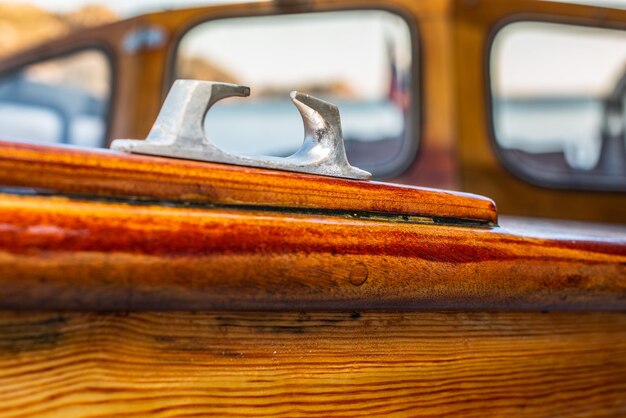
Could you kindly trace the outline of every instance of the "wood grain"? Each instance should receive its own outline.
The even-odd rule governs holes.
[[[506,313],[163,313],[110,314],[80,313],[4,313],[0,314],[0,415],[4,417],[203,416],[367,416],[474,417],[497,416],[558,417],[618,417],[626,415],[626,314],[595,313],[576,314]]]
[[[394,309],[519,310],[523,309],[596,310],[626,310],[626,233],[615,226],[611,235],[572,230],[570,224],[560,228],[554,223],[546,234],[544,225],[518,223],[514,229],[452,226],[363,218],[245,210],[208,209],[95,202],[46,197],[0,195],[0,307],[7,309],[157,309],[282,310],[305,309]]]
[[[366,181],[359,181],[218,164],[124,154],[115,152],[94,151],[0,141],[0,185],[28,187],[66,193],[125,198],[163,200],[175,202],[263,206],[287,208],[310,208],[320,210],[372,212],[465,219],[494,224],[498,220],[494,202],[488,198],[462,193]]]

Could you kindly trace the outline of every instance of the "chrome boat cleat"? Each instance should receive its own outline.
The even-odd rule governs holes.
[[[370,173],[350,165],[347,159],[344,145],[339,112],[337,106],[303,93],[291,92],[290,97],[303,119],[305,134],[303,143],[299,150],[289,157],[251,157],[229,153],[219,148],[205,135],[204,122],[207,112],[218,100],[235,96],[249,96],[250,88],[232,84],[192,80],[177,80],[172,87],[158,116],[146,140],[118,139],[111,144],[111,148],[122,152],[152,155],[272,169],[289,171],[360,180],[372,178]]]

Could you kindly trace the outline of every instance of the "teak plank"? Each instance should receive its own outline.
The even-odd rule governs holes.
[[[620,232],[604,237],[573,230],[568,226],[559,232],[555,223],[547,234],[542,227],[518,225],[512,230],[499,227],[463,227],[347,217],[216,208],[208,209],[83,201],[52,197],[0,195],[0,307],[7,309],[150,309],[289,310],[298,309],[505,310],[626,310],[626,235]]]
[[[125,154],[110,151],[77,149],[0,141],[0,185],[45,189],[55,192],[111,197],[169,201],[174,202],[297,208],[337,211],[379,212],[396,214],[473,220],[488,223],[497,223],[497,214],[494,202],[484,197],[463,193],[366,181],[360,181],[219,164]]]
[[[515,416],[538,417],[622,416],[626,415],[626,314],[620,313],[275,313],[133,313],[126,315],[83,313],[4,313],[0,313],[0,413],[3,417],[204,416],[371,416],[458,417]]]

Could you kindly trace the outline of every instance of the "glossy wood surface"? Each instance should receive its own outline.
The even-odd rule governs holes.
[[[452,225],[461,218],[495,223],[495,208],[490,200],[463,195],[332,180],[140,157],[124,157],[0,143],[0,185],[77,195],[81,198],[0,195],[0,307],[21,312],[0,312],[0,416],[414,416],[484,417],[489,416],[626,416],[626,314],[626,304],[626,231],[621,228],[502,219],[500,228]],[[427,59],[422,72],[426,102],[419,156],[402,181],[456,182],[454,113],[468,110],[453,107],[456,71],[474,76],[468,62],[451,53],[452,31],[447,3],[400,0],[389,3],[419,20],[421,52]],[[143,137],[157,110],[166,78],[163,70],[169,48],[124,55],[115,96],[125,104],[115,107],[115,136]],[[271,4],[177,12],[166,28],[173,41],[191,21],[222,15],[278,11]],[[519,204],[545,214],[578,211],[576,200],[534,198],[530,191]],[[486,191],[495,182],[518,199],[523,195],[495,169],[479,179]],[[318,8],[381,6],[373,1],[312,2]],[[480,120],[462,125],[463,137],[483,141]],[[464,159],[474,153],[480,166],[484,144],[461,145]],[[154,14],[132,24],[165,22],[164,14]],[[463,162],[466,188],[479,181]],[[137,310],[222,310],[210,312],[125,312]],[[118,26],[116,49],[130,26]],[[78,309],[92,312],[45,312],[41,309]],[[602,197],[590,216],[607,210]],[[458,61],[458,69],[438,68]]]
[[[269,309],[341,309],[463,310],[498,309],[626,310],[626,234],[617,227],[614,234],[603,237],[594,234],[568,233],[567,227],[544,234],[542,229],[517,225],[513,233],[504,228],[450,226],[381,218],[306,214],[295,212],[192,208],[81,201],[49,197],[0,195],[0,307],[12,309]]]
[[[57,192],[96,196],[206,204],[263,206],[287,208],[301,208],[336,211],[380,212],[396,214],[472,220],[487,223],[494,223],[498,220],[495,205],[490,199],[470,194],[366,181],[358,181],[327,177],[209,163],[125,154],[109,151],[94,151],[0,141],[0,186],[20,186]]]
[[[484,417],[488,416],[563,417],[620,417],[626,415],[626,315],[606,313],[336,313],[137,313],[125,314],[65,313],[5,313],[0,313],[0,413],[3,417],[204,416],[355,416]]]

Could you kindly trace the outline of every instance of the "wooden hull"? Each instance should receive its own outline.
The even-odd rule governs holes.
[[[4,313],[0,314],[0,415],[4,417],[189,416],[452,416],[459,417],[514,416],[545,417],[626,416],[626,314],[620,313],[389,313],[374,312],[198,313]]]
[[[287,211],[125,203],[61,197],[4,195],[0,195],[0,368],[0,417],[38,416],[384,416],[624,416],[626,412],[626,257],[623,230],[617,227],[585,227],[504,219],[504,228],[487,224],[476,226],[426,223],[427,218],[402,220]]]
[[[364,309],[423,310],[626,310],[626,234],[618,227],[610,234],[572,232],[555,226],[544,234],[542,225],[503,227],[451,225],[359,217],[219,208],[192,208],[92,201],[50,197],[0,195],[0,309],[156,310],[212,309],[227,310],[360,310]]]
[[[479,196],[415,187],[334,179],[256,169],[0,142],[0,411],[0,416],[365,416],[622,416],[626,415],[626,232],[623,227],[498,218],[493,200]]]

